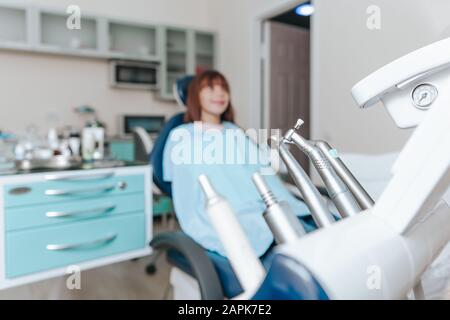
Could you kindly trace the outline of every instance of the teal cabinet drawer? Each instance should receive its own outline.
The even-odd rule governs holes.
[[[7,208],[5,211],[5,217],[6,231],[18,230],[27,228],[68,223],[94,218],[104,218],[123,213],[140,212],[144,213],[145,209],[145,199],[144,192],[114,196],[101,197],[100,199],[87,199],[76,201],[61,202],[49,204],[26,207]]]
[[[137,249],[145,248],[146,244],[145,231],[145,217],[144,213],[138,213],[104,219],[95,219],[63,226],[56,226],[23,231],[9,232],[6,236],[6,274],[8,278],[12,278],[24,275],[73,264]]]
[[[108,195],[118,195],[128,193],[133,193],[144,190],[145,186],[144,175],[131,175],[127,176],[111,176],[101,179],[70,179],[54,181],[33,182],[20,184],[8,185],[5,186],[4,195],[5,207],[24,206],[57,202],[62,201],[78,200],[90,198],[97,198]]]

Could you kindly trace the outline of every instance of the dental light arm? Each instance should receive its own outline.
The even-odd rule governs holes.
[[[279,201],[277,199],[269,188],[264,179],[259,173],[254,173],[252,179],[267,208],[263,215],[263,216],[273,235],[277,244],[287,243],[297,239],[306,234],[306,232],[302,225],[286,201]]]
[[[319,228],[328,227],[334,223],[335,219],[329,211],[322,197],[317,189],[311,181],[306,173],[295,159],[288,149],[287,145],[285,143],[281,142],[275,137],[271,137],[271,145],[277,148],[281,158],[285,164],[289,173],[302,195],[304,200],[311,212],[312,217]]]
[[[302,152],[306,154],[313,164],[322,179],[331,199],[342,216],[345,217],[353,216],[360,212],[361,210],[347,186],[340,178],[334,170],[331,164],[318,148],[317,148],[310,142],[302,138],[297,132],[303,122],[303,121],[299,119],[294,129],[288,130],[283,139],[286,143],[294,143]]]
[[[322,152],[322,154],[326,157],[333,168],[338,175],[347,186],[352,193],[355,198],[362,209],[366,210],[374,206],[374,201],[348,168],[338,155],[336,150],[329,145],[326,141],[314,141],[314,145]]]

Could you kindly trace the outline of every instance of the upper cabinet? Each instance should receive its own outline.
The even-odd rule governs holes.
[[[205,70],[211,69],[215,67],[215,58],[216,54],[215,49],[215,39],[214,34],[203,32],[197,32],[196,30],[195,35],[194,43],[195,59],[195,70],[197,74]]]
[[[173,99],[173,86],[178,78],[187,74],[195,74],[205,70],[215,68],[217,63],[216,46],[216,33],[172,26],[164,26],[86,14],[82,12],[80,23],[81,29],[68,28],[67,22],[70,15],[62,9],[58,10],[45,7],[28,6],[17,4],[13,2],[1,2],[0,7],[0,48],[65,55],[106,59],[117,59],[147,61],[160,64],[159,72],[160,88],[159,96],[164,99]]]
[[[173,88],[176,80],[184,75],[189,74],[194,75],[206,70],[212,69],[216,67],[216,37],[214,33],[189,29],[182,29],[171,27],[163,27],[161,33],[162,60],[161,61],[161,97],[165,99],[174,99],[173,94]]]
[[[27,47],[29,42],[27,28],[28,25],[27,20],[28,12],[26,8],[23,8],[11,6],[2,6],[0,9],[0,42],[6,47],[14,46],[21,47]]]
[[[66,51],[78,52],[95,53],[99,51],[98,42],[98,23],[96,17],[87,17],[83,16],[80,21],[81,29],[70,29],[66,27],[67,15],[56,11],[39,11],[39,18],[40,25],[39,32],[39,47],[43,50],[50,50],[63,53]]]
[[[129,22],[119,22],[110,20],[108,23],[109,34],[108,32],[109,51],[110,55],[119,58],[131,58],[149,60],[159,60],[157,44],[157,28],[153,26],[141,24],[133,24]]]

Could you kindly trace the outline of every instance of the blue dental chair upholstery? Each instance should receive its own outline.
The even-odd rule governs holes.
[[[195,278],[198,282],[202,299],[211,300],[216,300],[235,297],[243,291],[236,276],[233,271],[228,259],[214,252],[206,250],[184,233],[180,232],[166,232],[156,235],[150,243],[151,247],[157,251],[167,250],[167,259],[169,263]],[[172,197],[171,184],[163,180],[163,171],[162,162],[164,146],[171,131],[183,123],[184,113],[179,113],[172,117],[165,125],[155,143],[150,156],[150,162],[153,167],[153,180],[160,190]],[[178,80],[174,87],[174,93],[179,103],[186,106],[188,87],[194,77],[187,76]],[[277,257],[278,264],[271,266],[274,255],[272,247],[260,258],[267,271],[272,270],[271,280],[279,277],[273,274],[276,270],[280,271],[285,265],[281,262],[282,258]],[[280,289],[265,281],[263,289],[256,297],[261,298],[267,297],[275,292],[270,289]],[[314,223],[311,218],[306,224],[307,231],[314,229]],[[275,295],[287,300],[287,296],[280,293]],[[295,299],[299,297],[298,294],[291,297]],[[288,290],[293,290],[294,286],[290,286]]]

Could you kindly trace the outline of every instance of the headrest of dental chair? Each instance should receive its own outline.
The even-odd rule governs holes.
[[[150,164],[152,165],[153,173],[153,180],[156,185],[160,190],[166,194],[171,197],[172,196],[171,189],[171,183],[167,182],[163,180],[163,153],[166,142],[171,131],[175,128],[184,123],[184,112],[182,113],[178,113],[168,120],[160,132],[158,137],[154,143],[153,149],[150,154]]]
[[[329,300],[329,298],[319,283],[307,269],[295,259],[281,254],[275,254],[272,259],[268,272],[262,284],[252,299],[255,300]]]
[[[177,102],[180,106],[185,107],[187,106],[188,92],[189,86],[194,78],[194,76],[190,75],[186,75],[176,80],[174,84],[173,91],[174,96]]]

